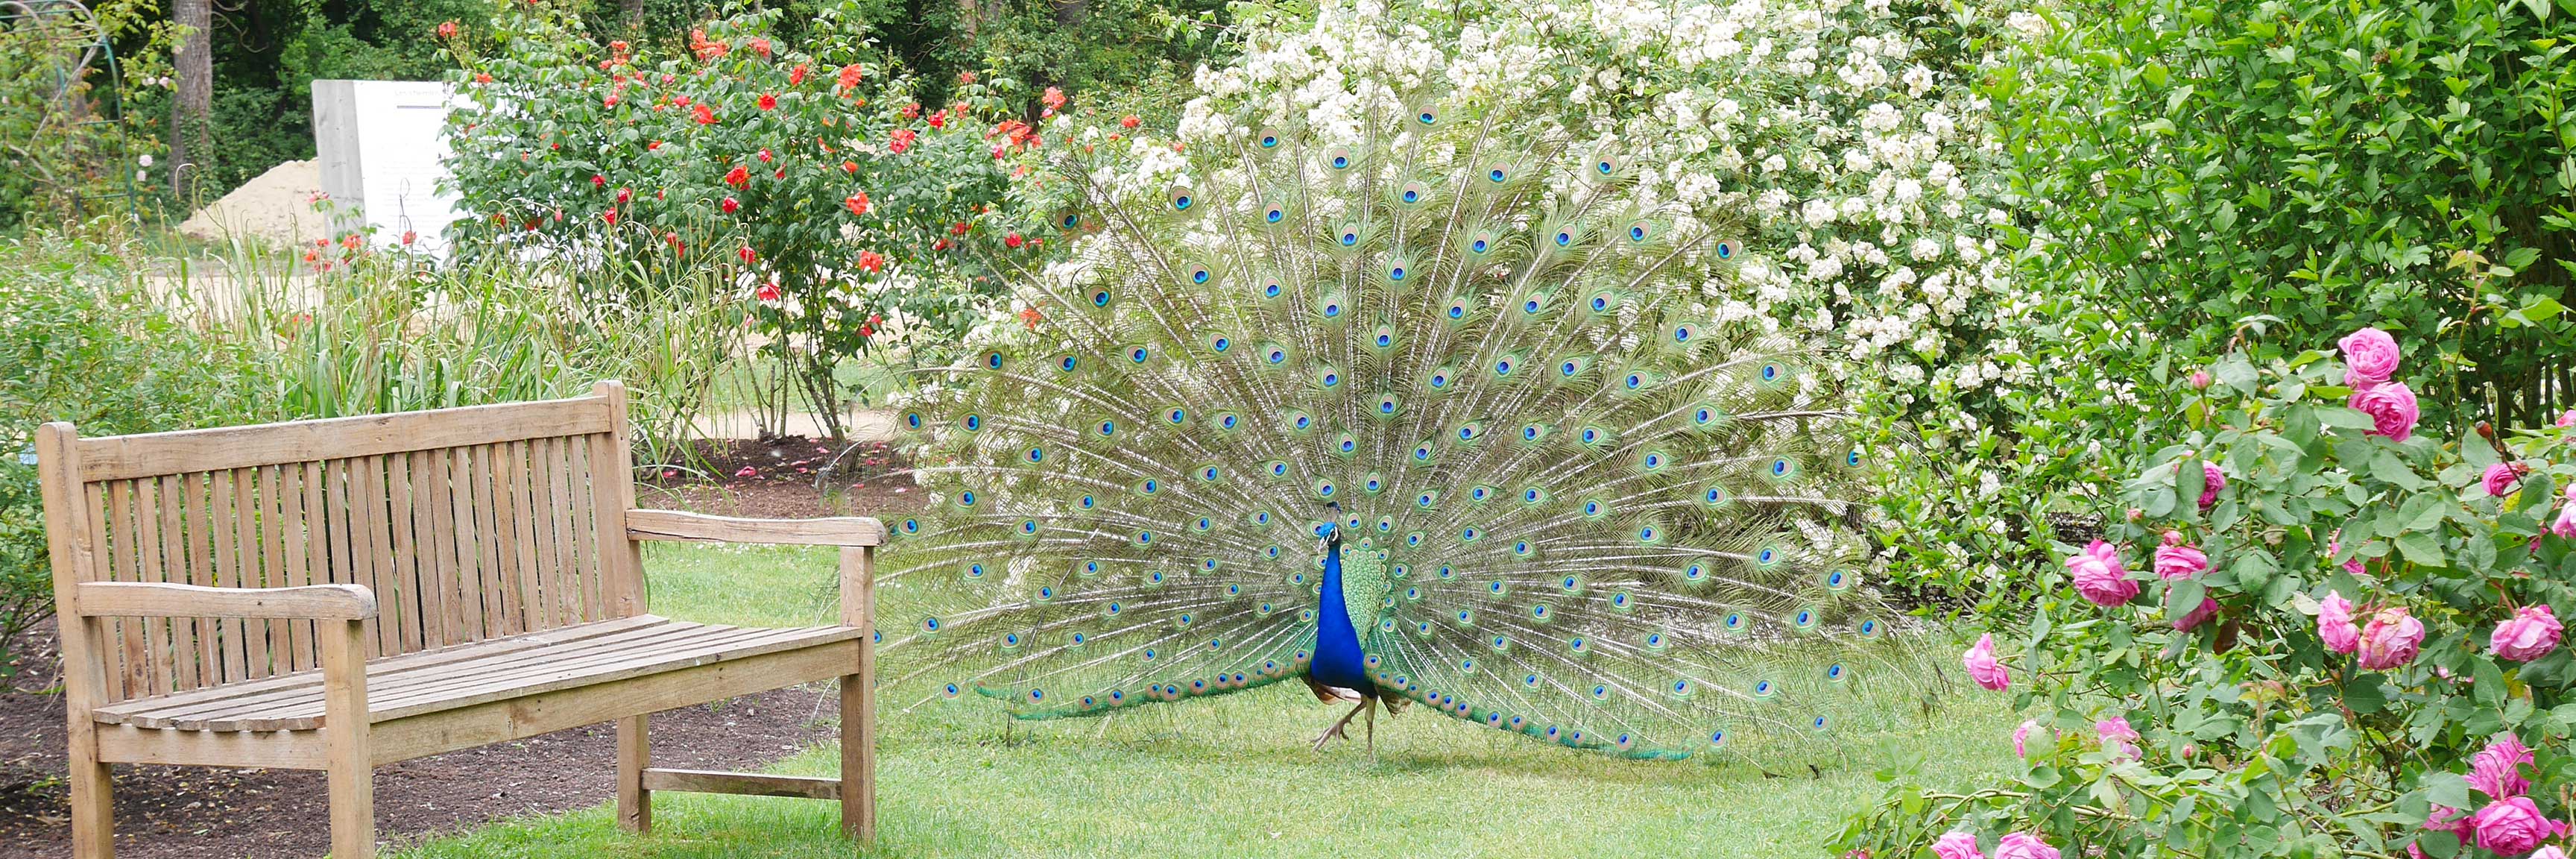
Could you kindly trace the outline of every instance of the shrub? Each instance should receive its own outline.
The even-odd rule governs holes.
[[[710,22],[690,33],[690,56],[657,59],[644,48],[613,41],[603,54],[579,34],[577,21],[544,5],[506,7],[492,23],[501,48],[492,57],[463,56],[459,82],[478,106],[455,112],[454,180],[466,219],[457,228],[475,253],[505,259],[539,254],[562,260],[593,284],[622,271],[646,271],[645,284],[710,269],[722,272],[755,302],[752,317],[766,354],[790,368],[785,375],[836,436],[842,393],[834,368],[896,336],[925,332],[927,343],[953,342],[995,286],[966,244],[985,240],[973,226],[1003,193],[1002,150],[1022,140],[991,141],[978,121],[980,88],[966,84],[958,104],[920,106],[857,31],[859,17],[846,3],[820,11],[814,45],[794,46],[772,40],[775,10]]]
[[[2335,352],[2312,350],[2258,361],[2239,351],[2219,361],[2183,410],[2172,437],[2136,453],[2141,466],[2120,488],[2121,512],[2098,543],[2060,546],[2066,570],[2042,575],[2035,611],[1964,657],[1973,675],[2006,668],[2017,705],[2038,711],[2010,740],[2028,761],[2011,785],[1964,792],[1899,785],[1877,809],[1855,817],[1835,848],[1882,856],[1951,855],[2010,833],[2031,833],[2080,855],[2517,857],[2562,838],[2548,819],[2566,816],[2576,765],[2563,749],[2576,724],[2576,669],[2555,622],[2576,604],[2576,415],[2501,439],[2485,428],[2453,437],[2422,421],[2408,383],[2389,379],[2399,347],[2374,331],[2348,337]],[[2438,359],[2439,352],[2409,343],[2406,364]]]
[[[40,233],[0,243],[0,329],[10,333],[0,340],[0,671],[14,670],[17,662],[5,652],[16,635],[51,611],[51,582],[32,444],[35,426],[52,420],[73,421],[85,436],[154,431],[264,420],[273,414],[261,396],[263,361],[255,350],[204,335],[170,318],[138,284],[124,280],[116,260],[131,247],[75,241]]]

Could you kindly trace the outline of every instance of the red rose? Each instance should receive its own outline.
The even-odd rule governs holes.
[[[911,103],[901,109],[900,113],[907,120],[919,118],[921,111],[921,105],[917,103]]]
[[[864,76],[864,68],[856,63],[842,67],[838,72],[837,79],[838,86],[843,89],[855,89]]]
[[[748,185],[749,175],[745,167],[737,166],[724,176],[724,182],[737,188],[742,188]]]
[[[777,100],[775,96],[771,94],[764,93],[758,97],[757,102],[759,109],[764,110],[772,110],[776,108],[777,104]]]
[[[489,84],[493,82],[492,76],[487,73],[477,73],[474,79],[475,83],[480,84]]]
[[[851,161],[844,161],[841,166],[846,173],[855,174],[859,166]]]
[[[859,269],[872,273],[881,273],[886,261],[882,256],[871,250],[862,250],[857,259]]]
[[[624,187],[620,187],[616,194],[616,199],[618,203],[623,204],[630,202],[632,198],[632,192],[630,188]]]
[[[759,150],[756,156],[759,161],[763,163],[770,163],[773,159],[773,155],[770,149],[764,148]]]
[[[763,284],[755,290],[755,296],[758,300],[766,302],[778,302],[782,297],[782,292],[776,283],[771,282]]]
[[[927,121],[930,126],[934,128],[944,128],[946,117],[946,111],[942,110],[931,115]]]
[[[709,106],[701,104],[695,106],[693,110],[695,121],[704,125],[716,124],[718,120]]]
[[[440,23],[436,28],[436,36],[441,39],[453,39],[458,35],[459,29],[458,21],[450,20]]]
[[[738,255],[742,262],[747,265],[756,262],[758,256],[756,252],[747,246],[743,246],[738,251]]]
[[[859,335],[863,338],[872,337],[875,332],[873,327],[868,325],[863,324],[859,329]]]
[[[1120,125],[1125,128],[1136,128],[1140,123],[1139,117],[1132,115],[1126,115],[1120,119]]]
[[[955,222],[950,229],[952,235],[963,236],[969,231],[969,224],[965,222]]]
[[[884,320],[881,314],[871,314],[869,318],[869,324],[874,325],[882,325]]]
[[[964,85],[970,85],[975,83],[977,79],[975,73],[971,71],[959,72],[958,79],[959,84]]]
[[[618,212],[614,209],[610,209],[602,212],[602,219],[607,225],[614,226],[618,220]]]
[[[933,243],[932,248],[935,251],[943,251],[949,248],[949,241],[945,238],[940,238]]]
[[[595,188],[605,186],[605,176],[596,174],[590,178]]]
[[[770,57],[772,52],[772,44],[765,38],[754,38],[745,44],[750,49],[764,58]]]
[[[1024,238],[1019,234],[1015,232],[1006,236],[1005,241],[1006,247],[1013,249],[1021,248],[1025,242]]]
[[[739,210],[740,204],[734,198],[726,197],[720,203],[720,210],[725,213],[729,214],[734,213]]]
[[[416,231],[407,231],[403,235],[400,243],[407,246],[412,244],[416,241],[417,235]]]
[[[873,206],[866,192],[860,192],[844,199],[845,207],[855,216],[862,216],[867,214]]]
[[[792,70],[789,78],[791,85],[801,85],[807,77],[808,69],[806,65],[800,64]]]

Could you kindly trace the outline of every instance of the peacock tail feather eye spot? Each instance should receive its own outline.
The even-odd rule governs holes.
[[[1396,281],[1401,281],[1405,279],[1407,275],[1407,270],[1405,266],[1401,264],[1395,264],[1389,268],[1389,278]]]
[[[1637,534],[1638,541],[1642,544],[1654,544],[1660,541],[1662,534],[1656,526],[1650,524],[1639,527]]]
[[[1472,526],[1461,528],[1460,537],[1461,543],[1472,543],[1478,540],[1481,536],[1481,532],[1476,528]]]
[[[918,534],[921,529],[921,525],[917,519],[909,518],[903,520],[899,526],[899,530],[906,535]]]
[[[918,412],[906,411],[903,416],[903,420],[907,428],[913,430],[919,430],[923,428],[926,422],[924,416]]]
[[[1096,308],[1107,308],[1112,303],[1112,294],[1107,290],[1098,290],[1093,293],[1091,299]]]
[[[1015,632],[1003,634],[1000,640],[1000,647],[1004,652],[1016,651],[1021,645],[1021,637]]]
[[[1200,479],[1204,482],[1216,482],[1222,476],[1219,468],[1211,465],[1202,467],[1200,471]],[[1206,524],[1206,519],[1201,519],[1202,526]],[[1203,526],[1200,530],[1206,530]]]
[[[1495,375],[1499,377],[1508,376],[1514,367],[1513,361],[1507,357],[1496,361],[1494,368]]]
[[[1136,533],[1135,542],[1140,546],[1150,545],[1154,538],[1152,531],[1148,530],[1141,530]]]
[[[1045,455],[1042,447],[1032,447],[1028,449],[1026,456],[1029,462],[1034,463],[1039,463],[1043,462]]]
[[[957,503],[959,507],[963,507],[972,508],[977,502],[977,495],[971,490],[961,490],[957,497]]]
[[[1730,260],[1735,255],[1735,247],[1733,243],[1728,241],[1718,241],[1713,246],[1714,253],[1719,260]]]
[[[1175,425],[1181,425],[1185,423],[1187,419],[1187,410],[1175,407],[1167,410],[1165,415],[1168,423]]]
[[[1112,617],[1118,616],[1123,610],[1122,604],[1112,601],[1105,606],[1104,611],[1107,616]]]
[[[1640,458],[1640,464],[1644,471],[1653,471],[1660,469],[1666,462],[1666,456],[1661,451],[1649,451]]]
[[[1881,629],[1879,622],[1873,619],[1864,619],[1857,624],[1855,628],[1857,633],[1865,638],[1875,637]]]
[[[1357,245],[1359,240],[1359,235],[1356,230],[1346,229],[1341,232],[1339,239],[1340,244],[1345,247],[1352,247]]]
[[[1315,486],[1315,493],[1320,498],[1330,498],[1336,494],[1337,486],[1330,479],[1318,480]]]
[[[1525,540],[1515,542],[1512,550],[1513,554],[1518,557],[1527,558],[1534,552],[1532,545]]]
[[[1004,366],[1004,357],[999,351],[986,353],[983,359],[983,363],[987,369],[999,370]]]
[[[1839,683],[1847,679],[1847,671],[1844,665],[1840,663],[1835,663],[1828,666],[1825,670],[1825,677],[1830,682]]]
[[[1552,618],[1552,612],[1547,604],[1542,603],[1533,605],[1529,612],[1530,617],[1536,621],[1546,621]]]
[[[1665,650],[1669,645],[1665,637],[1659,632],[1649,632],[1643,639],[1644,646],[1651,650]]]
[[[1585,427],[1580,432],[1580,440],[1587,445],[1591,445],[1599,443],[1603,437],[1601,431],[1592,427]]]
[[[1078,504],[1084,509],[1092,509],[1096,507],[1097,503],[1096,497],[1091,495],[1086,494],[1079,499]]]
[[[1703,563],[1695,562],[1686,566],[1683,572],[1683,578],[1687,582],[1696,584],[1705,580],[1708,574],[1707,566]]]
[[[1397,413],[1400,406],[1399,401],[1391,395],[1382,395],[1379,399],[1377,405],[1377,412],[1383,416],[1391,416]]]
[[[1278,147],[1281,141],[1278,135],[1272,134],[1263,134],[1259,140],[1258,145],[1263,149],[1274,149]]]
[[[1758,564],[1766,568],[1774,566],[1781,560],[1781,552],[1776,547],[1764,546],[1757,551],[1755,559]]]
[[[1158,652],[1153,648],[1148,647],[1141,651],[1140,656],[1141,661],[1152,662],[1158,658]]]
[[[1439,118],[1435,112],[1428,110],[1424,110],[1417,115],[1417,121],[1424,126],[1430,126],[1436,124]]]
[[[1605,311],[1609,309],[1611,305],[1610,299],[1605,295],[1595,295],[1590,299],[1589,303],[1590,309],[1597,313]]]
[[[922,623],[922,631],[926,634],[934,634],[940,631],[942,625],[940,619],[934,616],[932,617],[926,617]]]
[[[949,700],[956,700],[963,690],[955,683],[948,683],[943,685],[941,692],[942,697]]]
[[[1265,357],[1268,362],[1274,365],[1284,363],[1287,358],[1287,354],[1284,349],[1274,347],[1268,351]]]
[[[1777,382],[1786,374],[1786,370],[1781,365],[1774,363],[1767,363],[1759,369],[1760,380],[1767,383]]]
[[[1730,632],[1741,631],[1746,628],[1746,621],[1743,615],[1737,612],[1731,612],[1722,618],[1722,626]]]
[[[1611,689],[1605,684],[1597,684],[1589,690],[1591,698],[1597,702],[1607,702],[1611,696]],[[1581,650],[1579,638],[1575,649]]]
[[[1632,241],[1641,242],[1649,237],[1650,232],[1643,224],[1634,224],[1629,227],[1628,234]]]
[[[1489,596],[1496,597],[1501,597],[1507,595],[1508,591],[1508,587],[1507,583],[1498,580],[1489,583],[1488,588]]]
[[[1279,558],[1281,554],[1281,549],[1276,545],[1265,546],[1265,553],[1268,559],[1275,560]]]
[[[1713,507],[1725,505],[1730,499],[1728,492],[1721,486],[1711,485],[1703,491],[1703,504]]]
[[[1560,248],[1570,247],[1573,242],[1573,235],[1570,230],[1559,230],[1554,234],[1553,239],[1554,243]]]
[[[1720,747],[1724,746],[1727,740],[1727,732],[1720,730],[1711,732],[1709,740],[1711,746]]]
[[[1560,589],[1569,594],[1580,594],[1584,589],[1584,580],[1579,576],[1570,575],[1563,577],[1560,581]]]
[[[1365,491],[1371,494],[1375,494],[1381,492],[1384,487],[1383,483],[1380,479],[1372,477],[1364,481],[1363,487]],[[1386,526],[1379,529],[1382,532],[1387,530]],[[1382,525],[1391,525],[1391,523],[1381,522]]]
[[[1285,217],[1285,210],[1281,206],[1274,204],[1266,207],[1263,218],[1267,223],[1276,224],[1281,223]]]
[[[1793,624],[1797,629],[1804,630],[1811,629],[1815,626],[1816,618],[1814,610],[1802,609],[1793,616]]]
[[[1773,683],[1768,680],[1761,680],[1754,684],[1751,691],[1756,698],[1765,699],[1773,697],[1777,691]]]
[[[1037,591],[1036,600],[1042,602],[1051,601],[1055,596],[1055,590],[1050,586],[1043,586]]]
[[[1042,703],[1045,700],[1046,694],[1042,689],[1036,688],[1032,688],[1026,693],[1025,698],[1026,702],[1033,705]]]
[[[1596,519],[1606,514],[1609,508],[1606,502],[1596,499],[1586,499],[1581,506],[1582,514],[1587,518]]]
[[[1467,311],[1467,306],[1461,301],[1453,300],[1444,311],[1446,316],[1452,320],[1463,319]]]
[[[1849,572],[1842,570],[1834,570],[1825,575],[1825,585],[1830,590],[1839,591],[1847,589],[1852,583],[1853,577]]]
[[[1081,632],[1078,631],[1070,633],[1068,637],[1067,642],[1067,646],[1071,648],[1080,648],[1086,645],[1088,640],[1086,635]]]
[[[1544,681],[1538,674],[1530,673],[1523,676],[1522,681],[1525,687],[1535,689],[1541,687]]]
[[[969,413],[961,419],[960,426],[968,432],[979,432],[983,425],[983,420],[980,415]]]
[[[1192,265],[1185,272],[1186,277],[1193,285],[1204,285],[1213,277],[1210,269],[1203,265]]]
[[[1265,298],[1277,299],[1284,291],[1284,285],[1274,280],[1264,283],[1263,292]]]
[[[1523,310],[1526,315],[1534,315],[1540,313],[1544,308],[1544,302],[1539,298],[1534,297],[1526,300],[1523,305]]]
[[[1499,184],[1506,182],[1509,177],[1508,169],[1498,166],[1488,169],[1486,177],[1490,183]]]
[[[1613,611],[1625,611],[1634,607],[1634,600],[1628,592],[1620,592],[1612,595],[1609,601]]]
[[[1289,467],[1284,461],[1273,461],[1268,468],[1273,477],[1284,477],[1288,475]]]
[[[967,564],[963,570],[963,576],[968,579],[979,579],[985,576],[986,568],[981,562]]]
[[[1479,503],[1486,501],[1494,490],[1490,486],[1478,485],[1470,489],[1470,496],[1471,500]]]
[[[1072,355],[1067,355],[1059,358],[1057,362],[1058,369],[1062,372],[1069,373],[1075,371],[1079,366],[1079,361],[1077,357]]]
[[[1830,725],[1828,716],[1819,715],[1812,718],[1810,725],[1811,729],[1820,732],[1828,730]]]

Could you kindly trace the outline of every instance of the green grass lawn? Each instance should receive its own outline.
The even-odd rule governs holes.
[[[1126,855],[1319,856],[1436,852],[1469,856],[1618,856],[1767,857],[1815,855],[1843,815],[1877,798],[1881,768],[1919,766],[1934,783],[1963,783],[2010,766],[2006,734],[2014,722],[1998,696],[1947,696],[1928,717],[1905,697],[1874,718],[1845,719],[1834,744],[1805,757],[1820,767],[1771,761],[1772,776],[1748,761],[1631,762],[1567,751],[1423,713],[1380,720],[1375,762],[1356,744],[1309,750],[1311,736],[1338,715],[1291,683],[1241,694],[1148,708],[1106,719],[1012,724],[984,702],[933,703],[907,712],[889,700],[879,743],[880,841],[869,855],[893,857],[1092,856]],[[403,859],[486,857],[840,857],[858,853],[837,837],[835,805],[804,800],[659,793],[654,835],[636,838],[616,829],[607,807],[509,822],[404,850]],[[656,545],[646,559],[657,613],[710,623],[824,623],[832,614],[829,551]],[[824,746],[778,764],[779,772],[830,775],[836,752]]]

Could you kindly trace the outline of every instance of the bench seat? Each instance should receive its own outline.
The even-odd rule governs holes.
[[[574,625],[447,648],[372,660],[367,663],[367,706],[371,724],[498,701],[601,684],[731,660],[739,660],[852,640],[864,632],[852,627],[755,628],[693,623],[643,616]],[[272,677],[126,701],[96,709],[92,717],[101,724],[197,731],[307,731],[323,727],[323,673],[310,670]]]

